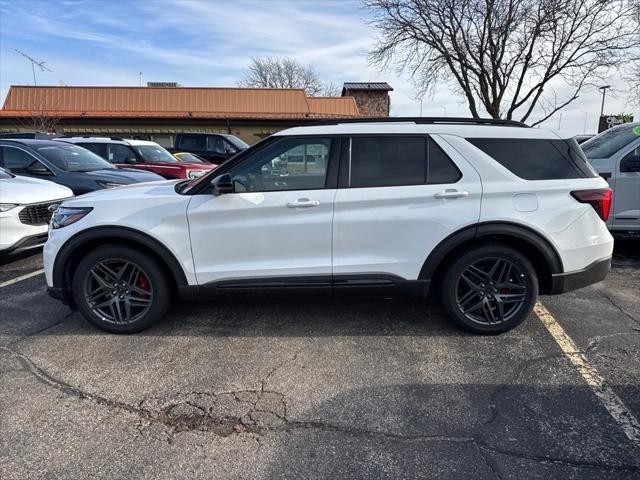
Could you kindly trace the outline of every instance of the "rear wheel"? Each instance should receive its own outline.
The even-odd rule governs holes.
[[[76,268],[73,279],[73,293],[75,302],[79,309],[90,322],[103,330],[114,333],[136,333],[148,327],[160,319],[166,312],[169,306],[171,296],[168,282],[164,272],[153,259],[145,254],[130,248],[118,245],[109,245],[98,248],[82,259]]]
[[[439,291],[441,305],[450,323],[466,331],[483,334],[498,334],[509,330],[520,324],[532,310],[538,294],[538,282],[535,270],[530,261],[518,251],[505,245],[483,245],[463,253],[451,262],[444,274]]]

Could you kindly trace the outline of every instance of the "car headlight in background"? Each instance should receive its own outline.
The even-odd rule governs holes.
[[[195,179],[200,177],[206,173],[206,171],[200,170],[191,170],[193,171],[188,171],[187,174],[189,179]]]
[[[119,187],[124,185],[125,184],[109,182],[105,181],[97,181],[97,182],[102,188],[107,189]]]
[[[94,208],[90,207],[69,207],[59,206],[54,212],[51,221],[51,228],[56,229],[61,228],[72,224],[78,221],[88,214]]]
[[[10,210],[18,206],[17,204],[0,203],[0,212],[5,212]]]

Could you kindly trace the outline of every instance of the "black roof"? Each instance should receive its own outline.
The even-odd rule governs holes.
[[[348,123],[408,123],[423,124],[474,125],[482,125],[505,126],[530,128],[525,123],[512,120],[498,119],[455,117],[361,117],[357,118],[323,120],[312,123],[313,126],[326,125],[334,125]]]
[[[349,90],[378,91],[393,91],[393,89],[388,83],[384,82],[345,82],[343,85],[342,95],[345,96],[345,91]]]

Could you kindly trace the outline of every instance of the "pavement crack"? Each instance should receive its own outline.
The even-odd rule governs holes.
[[[264,391],[266,386],[267,381],[281,368],[288,363],[294,362],[297,358],[300,352],[299,351],[289,358],[285,359],[278,364],[271,370],[269,372],[264,378],[261,382],[261,391]]]
[[[609,295],[608,295],[601,290],[600,289],[596,289],[601,296],[607,300],[608,300],[611,305],[637,325],[640,325],[640,320],[636,319],[633,315],[628,312],[621,306]]]
[[[9,353],[15,357],[21,365],[23,370],[31,374],[38,381],[43,384],[56,389],[66,394],[80,399],[92,401],[94,403],[116,409],[122,410],[142,416],[146,416],[144,411],[126,403],[108,399],[99,395],[87,392],[79,388],[54,377],[40,367],[27,356],[9,348],[2,346],[0,349]]]

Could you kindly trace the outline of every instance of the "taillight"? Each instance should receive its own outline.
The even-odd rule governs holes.
[[[603,189],[596,189],[572,191],[571,194],[575,199],[582,203],[589,203],[595,210],[605,223],[609,215],[611,204],[613,191],[609,188]]]

